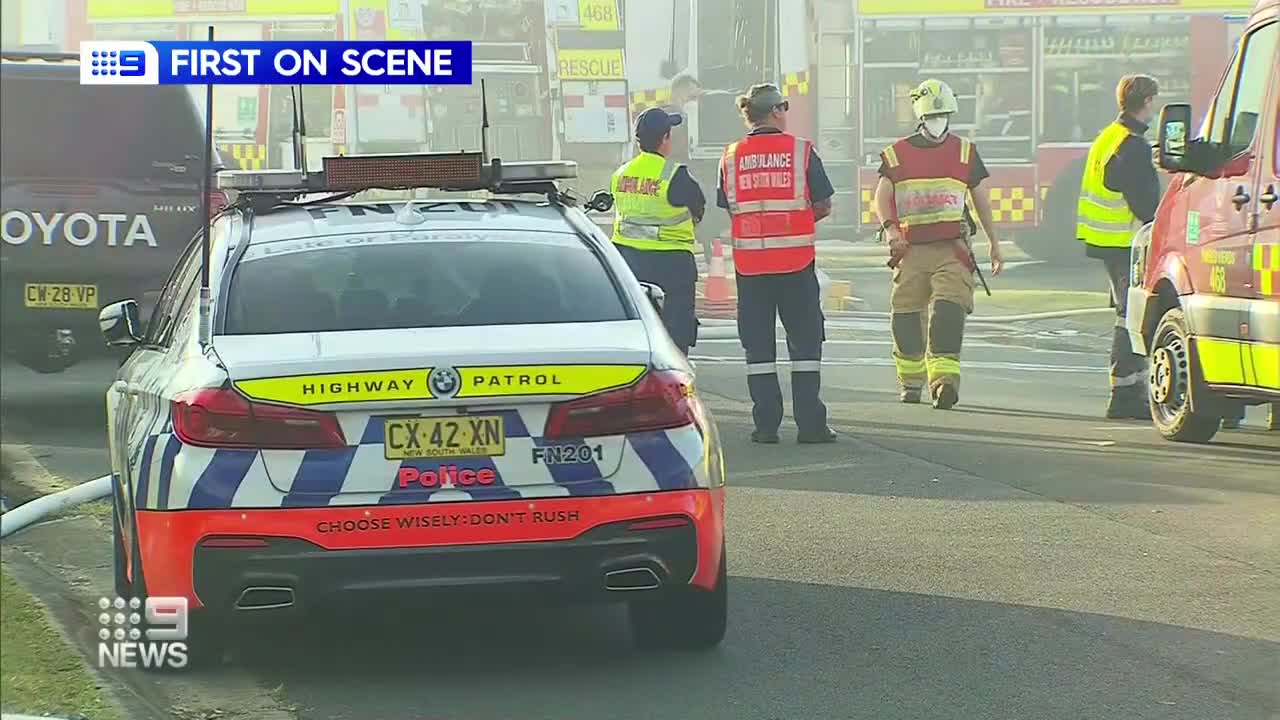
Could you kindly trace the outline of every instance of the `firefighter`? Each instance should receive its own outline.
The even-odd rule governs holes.
[[[779,442],[778,430],[783,418],[783,400],[776,369],[776,321],[780,317],[786,333],[790,360],[793,407],[799,443],[828,443],[836,440],[836,434],[827,426],[827,410],[820,398],[820,359],[825,333],[818,279],[815,270],[815,223],[831,214],[834,189],[811,142],[786,133],[788,104],[775,84],[759,84],[736,99],[749,131],[745,138],[727,146],[720,162],[717,203],[728,211],[738,299],[737,314],[738,333],[746,355],[748,388],[753,404],[753,442],[771,444]]]
[[[1116,311],[1110,358],[1110,395],[1105,414],[1107,418],[1151,419],[1146,388],[1146,362],[1144,357],[1133,352],[1125,325],[1127,293],[1130,282],[1130,248],[1137,227],[1153,221],[1160,198],[1160,187],[1149,144],[1143,137],[1156,113],[1155,103],[1159,90],[1157,80],[1145,75],[1127,75],[1119,81],[1115,92],[1120,115],[1103,130],[1095,140],[1087,157],[1078,205],[1077,237],[1084,243],[1087,256],[1103,261]]]
[[[893,353],[902,403],[919,403],[926,383],[935,409],[951,409],[959,400],[960,356],[966,316],[973,312],[976,263],[967,241],[975,229],[967,200],[971,198],[989,242],[992,276],[1000,274],[1003,266],[987,193],[976,191],[989,174],[971,141],[949,133],[949,118],[959,109],[954,93],[946,83],[929,78],[911,92],[913,111],[919,123],[916,133],[894,143],[881,153],[880,177],[873,202],[890,249],[890,265],[893,269],[890,300]]]
[[[634,133],[641,151],[636,157],[619,167],[612,176],[611,189],[615,204],[615,221],[611,238],[638,279],[661,287],[666,297],[662,312],[664,323],[673,341],[685,355],[696,342],[697,327],[695,300],[697,276],[695,226],[703,218],[706,201],[703,191],[686,166],[670,159],[673,127],[681,125],[682,118],[658,108],[650,108],[638,115]]]

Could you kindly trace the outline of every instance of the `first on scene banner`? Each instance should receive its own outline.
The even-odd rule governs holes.
[[[183,85],[238,84],[268,85],[327,84],[423,85],[472,84],[472,41],[88,41],[80,43],[81,84],[116,85]]]

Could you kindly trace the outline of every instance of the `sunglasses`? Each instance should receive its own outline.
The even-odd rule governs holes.
[[[789,112],[789,101],[783,101],[783,102],[773,107],[774,110],[778,110],[784,112]]]

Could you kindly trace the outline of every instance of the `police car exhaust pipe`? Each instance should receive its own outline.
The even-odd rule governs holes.
[[[657,575],[652,569],[645,567],[637,567],[610,571],[605,573],[605,589],[611,591],[630,591],[655,589],[661,586],[661,581]]]
[[[6,537],[36,523],[74,506],[104,498],[110,495],[112,483],[111,475],[107,475],[81,484],[71,488],[37,498],[12,509],[0,516],[0,537]]]
[[[281,609],[292,607],[295,603],[295,594],[293,589],[288,587],[256,586],[244,589],[235,605],[236,609],[242,611]]]

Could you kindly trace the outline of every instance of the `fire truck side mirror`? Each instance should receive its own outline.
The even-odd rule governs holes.
[[[599,212],[607,212],[613,208],[614,200],[610,192],[603,190],[599,190],[592,194],[585,206],[586,209]]]
[[[1158,147],[1158,160],[1160,167],[1171,172],[1180,172],[1188,169],[1186,165],[1188,139],[1187,135],[1191,120],[1191,105],[1183,103],[1164,105],[1160,117]]]

